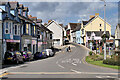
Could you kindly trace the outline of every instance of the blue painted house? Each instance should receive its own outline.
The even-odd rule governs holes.
[[[15,33],[16,33],[16,31],[17,31],[18,34],[18,31],[17,30],[19,29],[17,28],[17,30],[15,30],[16,28],[14,28],[14,23],[16,23],[16,22],[19,23],[19,19],[17,17],[16,14],[13,15],[13,14],[12,15],[10,11],[11,11],[11,8],[12,8],[9,2],[2,2],[0,4],[0,8],[4,11],[2,15],[2,22],[3,22],[3,33],[2,34],[3,34],[3,46],[4,48],[3,48],[3,55],[6,51],[9,51],[13,49],[13,50],[19,50],[19,46],[15,47],[17,44],[18,43],[18,46],[20,41],[19,41],[19,38],[16,38],[16,34]],[[19,35],[17,35],[18,37]],[[17,11],[16,12],[17,13]]]
[[[73,33],[75,37],[75,40],[73,37],[73,41],[79,44],[83,43],[82,42],[81,33],[81,24],[78,24],[76,28],[72,31],[72,35]]]

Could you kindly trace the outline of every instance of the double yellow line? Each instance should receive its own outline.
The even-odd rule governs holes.
[[[1,78],[5,76],[9,74],[8,73],[4,73],[0,75],[0,79]]]

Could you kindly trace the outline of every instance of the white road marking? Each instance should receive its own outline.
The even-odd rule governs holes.
[[[74,73],[79,73],[80,75],[81,72],[71,69],[71,71],[76,72]]]
[[[58,64],[59,67],[64,68],[64,67]]]
[[[98,78],[103,78],[100,76],[95,76]]]
[[[72,65],[77,66],[77,64],[73,63],[72,64]]]
[[[64,68],[64,67],[59,64],[58,65],[58,60],[56,63],[59,67]]]
[[[95,76],[98,78],[115,78],[117,77],[107,76]]]

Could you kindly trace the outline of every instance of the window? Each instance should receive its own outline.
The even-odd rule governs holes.
[[[12,25],[10,21],[9,26],[10,30],[10,34],[12,34],[12,26],[10,25]]]
[[[99,30],[102,31],[102,29]]]
[[[2,20],[2,12],[0,12],[0,20]]]
[[[14,34],[17,35],[17,25],[15,25],[14,30]]]
[[[84,34],[84,29],[82,29],[82,34]]]
[[[5,6],[1,5],[0,4],[0,8],[4,10],[5,12]]]
[[[50,34],[50,39],[52,39],[52,34]]]
[[[7,5],[6,10],[8,13],[8,7]]]
[[[18,35],[20,35],[20,24],[18,27]]]
[[[103,24],[100,24],[100,28],[102,25]]]
[[[26,26],[26,32],[28,35],[29,28],[27,23]]]
[[[40,33],[40,31],[38,31],[38,36]]]
[[[35,34],[35,30],[36,30],[34,25],[34,36]]]
[[[8,22],[6,22],[5,33],[8,34],[9,33]]]
[[[29,23],[29,35],[31,35],[31,25]]]
[[[14,10],[10,10],[10,13],[14,15]]]

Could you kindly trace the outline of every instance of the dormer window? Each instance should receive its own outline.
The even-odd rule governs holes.
[[[5,6],[4,5],[0,5],[0,8],[4,10],[5,12]]]
[[[14,13],[14,10],[10,10],[10,12],[12,15],[16,15]]]

